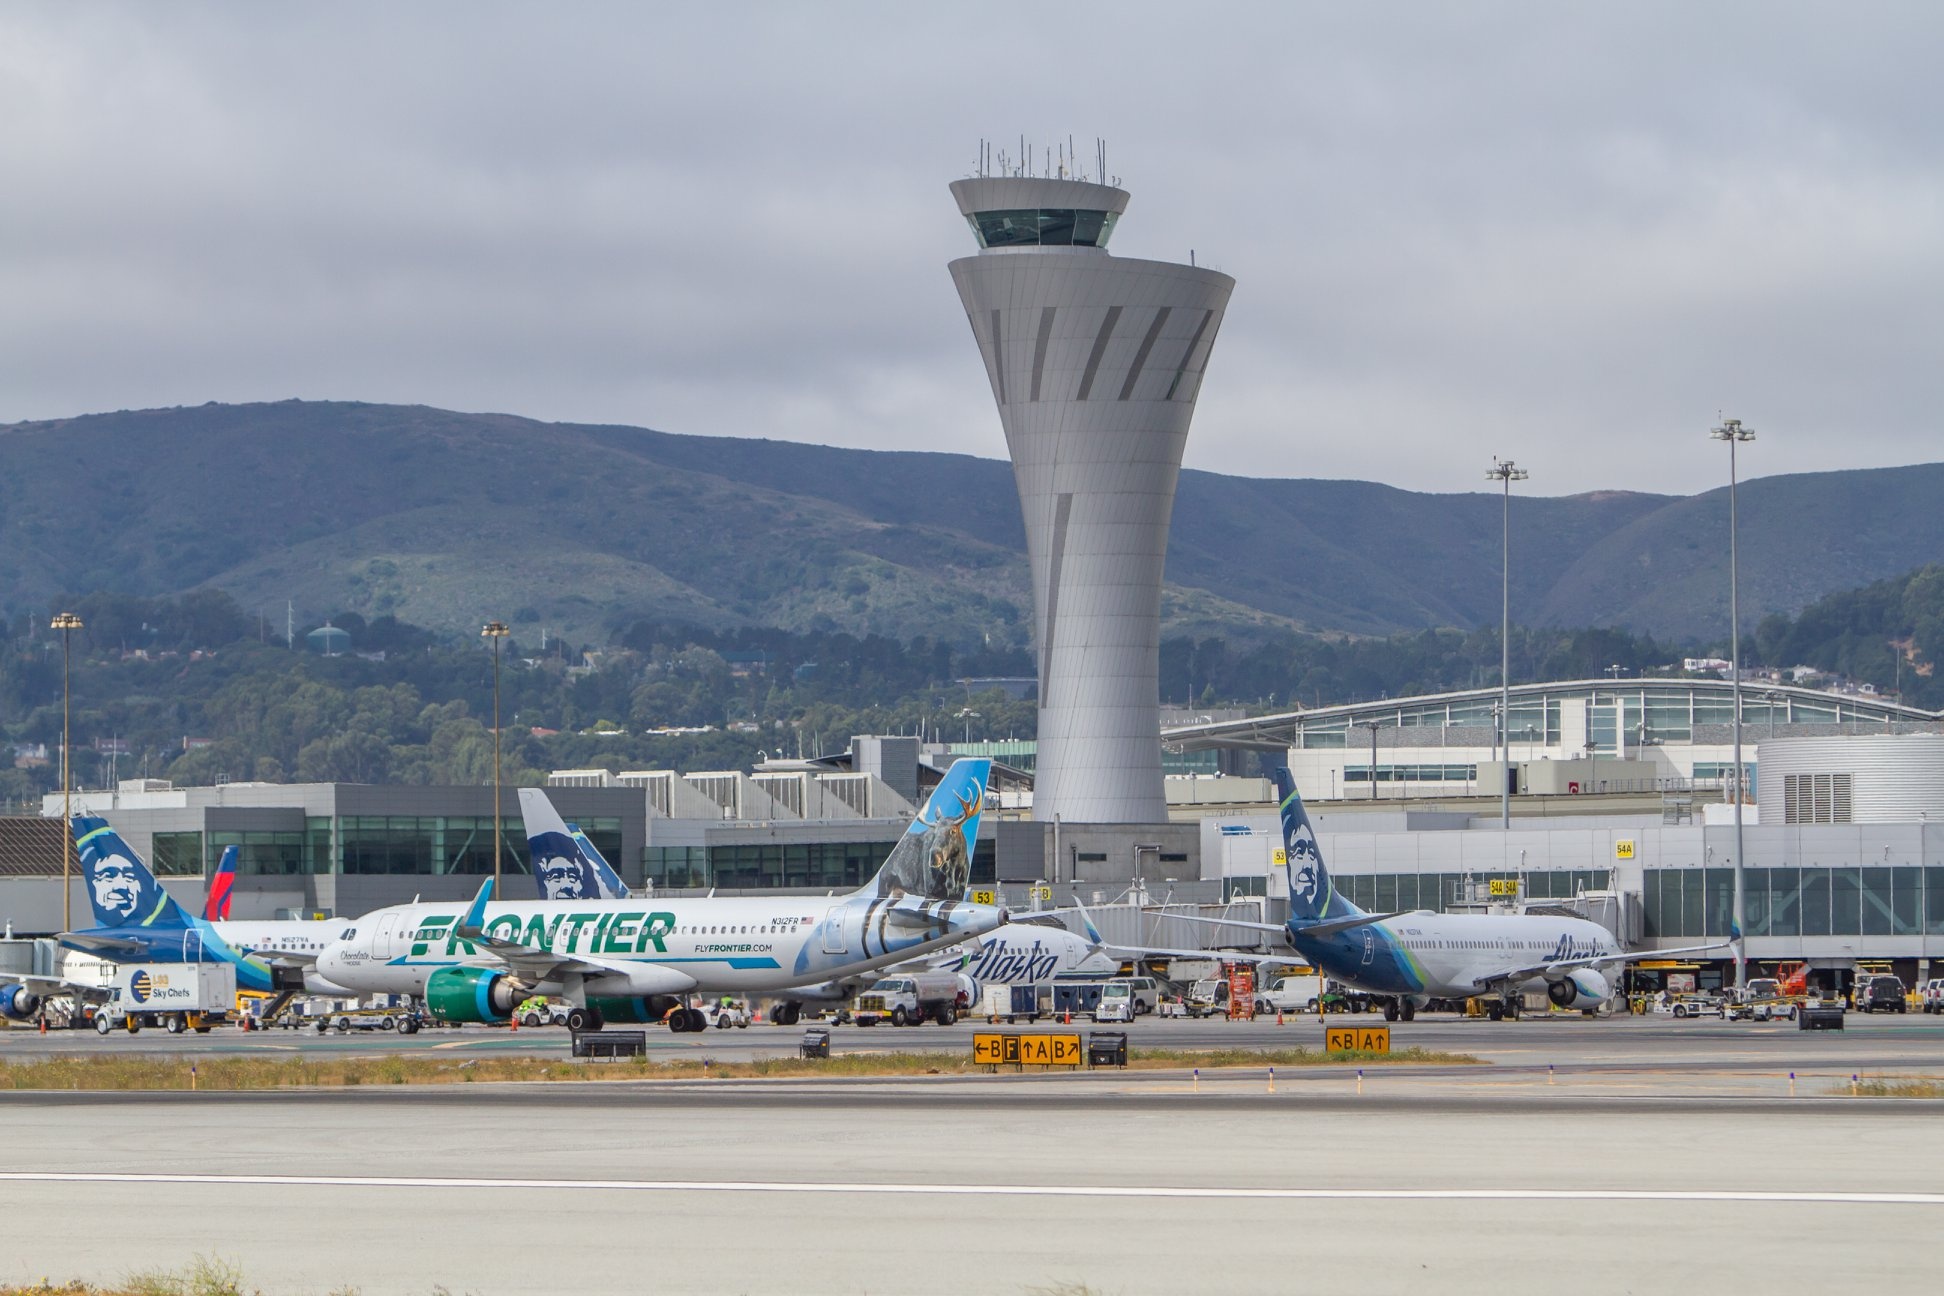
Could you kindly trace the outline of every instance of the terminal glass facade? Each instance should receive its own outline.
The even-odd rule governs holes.
[[[1749,936],[1910,936],[1944,933],[1944,867],[1747,868],[1744,873],[1746,931]],[[1648,937],[1727,937],[1734,903],[1732,869],[1645,869],[1643,888],[1643,934]]]
[[[1494,899],[1569,899],[1585,891],[1604,890],[1610,886],[1610,871],[1605,869],[1502,872],[1337,875],[1333,880],[1336,888],[1357,906],[1371,912],[1389,912],[1425,909],[1442,912],[1456,905],[1485,902]],[[1500,883],[1501,895],[1493,896],[1491,886]]]
[[[650,847],[643,850],[644,876],[660,888],[823,888],[856,889],[877,873],[893,843],[877,841],[838,843],[743,843],[685,847]],[[989,837],[976,843],[971,864],[971,880],[975,883],[992,883],[996,876],[995,844]]]
[[[159,877],[180,876],[201,876],[205,871],[203,848],[203,834],[199,832],[155,833],[152,838],[150,864],[153,872]]]

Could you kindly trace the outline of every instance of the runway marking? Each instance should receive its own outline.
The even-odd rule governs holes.
[[[1068,1185],[641,1180],[600,1180],[399,1176],[319,1176],[0,1171],[0,1182],[227,1186],[407,1188],[506,1190],[898,1195],[1245,1200],[1642,1202],[1944,1206],[1944,1192],[1889,1192],[1733,1190],[1488,1188],[1465,1189],[1371,1188],[1267,1188],[1130,1185]]]

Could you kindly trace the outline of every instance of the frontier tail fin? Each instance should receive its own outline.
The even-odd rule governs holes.
[[[875,878],[861,892],[888,898],[904,894],[930,900],[962,901],[967,890],[991,766],[988,758],[963,758],[954,762],[903,837],[898,841]]]
[[[192,925],[191,917],[161,886],[149,869],[103,818],[77,815],[70,824],[97,926],[103,928],[131,926],[145,927],[186,928]]]
[[[1294,925],[1359,915],[1362,911],[1335,892],[1311,824],[1288,767],[1279,767],[1274,774],[1284,840],[1284,849],[1290,900],[1290,922]]]

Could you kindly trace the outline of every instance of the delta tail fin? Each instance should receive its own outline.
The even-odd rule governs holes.
[[[892,850],[879,872],[860,892],[888,898],[904,895],[939,901],[962,901],[969,886],[972,857],[976,846],[991,766],[989,758],[961,758],[951,765],[921,811]]]
[[[225,847],[216,869],[210,878],[203,916],[206,921],[226,921],[229,917],[234,888],[235,875],[240,849],[236,844]]]
[[[1322,858],[1313,827],[1287,767],[1279,767],[1274,774],[1283,834],[1290,903],[1290,923],[1296,925],[1359,915],[1362,911],[1335,892],[1329,873]]]
[[[162,887],[150,870],[103,818],[77,815],[70,825],[97,927],[189,928],[193,925],[191,917]]]

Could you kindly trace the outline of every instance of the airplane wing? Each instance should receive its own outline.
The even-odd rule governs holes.
[[[108,989],[104,986],[74,981],[64,977],[13,973],[0,973],[0,986],[15,984],[25,985],[34,994],[42,998],[54,995],[71,995],[93,1001],[105,1000],[108,996]]]
[[[1543,975],[1567,972],[1580,968],[1609,964],[1621,964],[1651,959],[1659,959],[1711,952],[1733,946],[1736,942],[1731,939],[1701,946],[1633,951],[1612,955],[1600,955],[1538,963],[1500,973],[1478,984],[1482,985],[1519,982]]]

